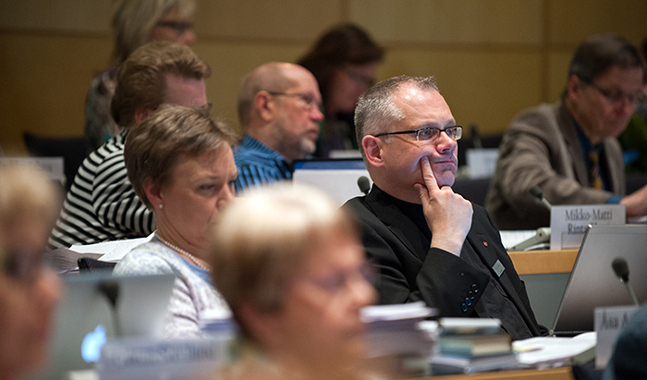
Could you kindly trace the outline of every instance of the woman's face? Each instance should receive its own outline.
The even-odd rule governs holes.
[[[166,41],[190,46],[194,44],[196,40],[196,35],[193,29],[193,23],[192,19],[180,19],[178,6],[175,5],[165,14],[161,18],[153,28],[150,33],[149,42],[156,41]]]
[[[352,65],[348,64],[334,70],[330,85],[328,102],[326,111],[330,114],[343,113],[350,113],[354,112],[359,96],[362,94],[374,83],[377,69],[377,63],[370,63],[361,65]]]
[[[316,239],[307,254],[308,258],[288,288],[283,307],[275,316],[276,330],[283,340],[280,345],[292,356],[315,368],[324,368],[332,364],[354,363],[362,359],[365,351],[364,340],[364,325],[360,319],[360,309],[373,303],[377,297],[375,291],[366,278],[368,268],[360,241],[343,231],[335,231],[324,239]]]
[[[43,267],[42,261],[48,229],[42,222],[31,220],[18,220],[0,230],[0,313],[0,378],[5,374],[15,375],[29,368],[33,368],[42,363],[45,358],[51,333],[52,319],[56,303],[60,297],[61,287],[58,277],[51,271]]]
[[[205,247],[209,227],[217,215],[235,196],[233,183],[238,173],[234,160],[232,149],[225,144],[215,151],[209,152],[195,158],[184,156],[180,157],[172,170],[169,182],[161,187],[159,194],[159,204],[155,204],[155,215],[158,231],[163,232],[165,238],[181,246],[185,245],[201,248]]]

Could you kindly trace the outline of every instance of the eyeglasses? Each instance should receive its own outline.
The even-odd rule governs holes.
[[[307,282],[331,294],[335,294],[339,293],[347,287],[347,286],[355,281],[365,281],[371,284],[375,284],[376,272],[375,265],[370,261],[365,261],[360,267],[355,270],[342,272],[344,271],[336,272],[325,277],[317,278],[310,278],[306,279]]]
[[[160,21],[156,23],[156,26],[169,28],[175,30],[178,34],[182,34],[188,30],[192,30],[194,25],[190,22],[186,21]]]
[[[402,131],[394,132],[390,132],[380,133],[373,136],[378,137],[393,135],[408,134],[416,134],[417,141],[421,141],[425,142],[427,141],[436,142],[440,136],[440,132],[445,132],[449,137],[456,141],[462,137],[462,126],[453,126],[442,129],[430,127],[413,130]]]
[[[10,278],[21,283],[30,284],[34,282],[38,275],[44,267],[42,254],[35,254],[32,252],[0,252],[0,272]]]
[[[277,92],[267,91],[271,96],[276,96],[299,97],[305,104],[308,111],[312,111],[313,109],[318,108],[319,110],[323,109],[321,102],[317,101],[314,95],[310,93],[293,93]]]
[[[589,85],[598,91],[602,95],[603,95],[608,102],[613,105],[624,105],[626,100],[629,104],[635,107],[638,107],[645,103],[646,99],[645,95],[640,92],[633,94],[627,94],[621,91],[617,90],[610,90],[604,89],[592,82],[588,82],[584,81]]]

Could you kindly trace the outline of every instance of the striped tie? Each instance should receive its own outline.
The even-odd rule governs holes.
[[[598,189],[602,190],[602,180],[600,174],[599,155],[597,151],[593,150],[588,153],[589,163],[589,182],[592,188]]]

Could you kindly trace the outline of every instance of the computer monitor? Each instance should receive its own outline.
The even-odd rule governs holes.
[[[372,183],[370,176],[362,159],[320,159],[314,160],[295,161],[294,165],[293,182],[310,185],[321,190],[330,196],[340,206],[350,199],[363,194],[359,187],[358,183],[359,177],[366,177],[369,187]]]
[[[632,305],[632,300],[625,287],[616,276],[611,265],[615,258],[620,257],[626,260],[630,271],[629,284],[633,287],[640,303],[646,302],[647,298],[647,225],[593,225],[586,232],[553,324],[553,331],[557,333],[567,332],[574,333],[594,330],[594,311],[596,307],[603,307],[625,305]]]
[[[53,329],[53,334],[50,344],[47,365],[29,378],[34,379],[60,379],[66,372],[93,368],[99,357],[101,347],[107,338],[117,336],[115,321],[119,324],[122,336],[149,336],[153,337],[161,335],[170,297],[175,280],[175,275],[157,275],[122,277],[114,277],[109,273],[94,273],[64,277],[64,288],[63,297],[57,308]],[[115,313],[105,292],[106,287],[109,293],[117,289]]]

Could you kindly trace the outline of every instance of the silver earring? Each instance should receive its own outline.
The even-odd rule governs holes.
[[[161,210],[163,207],[163,205],[161,204],[158,206]]]

